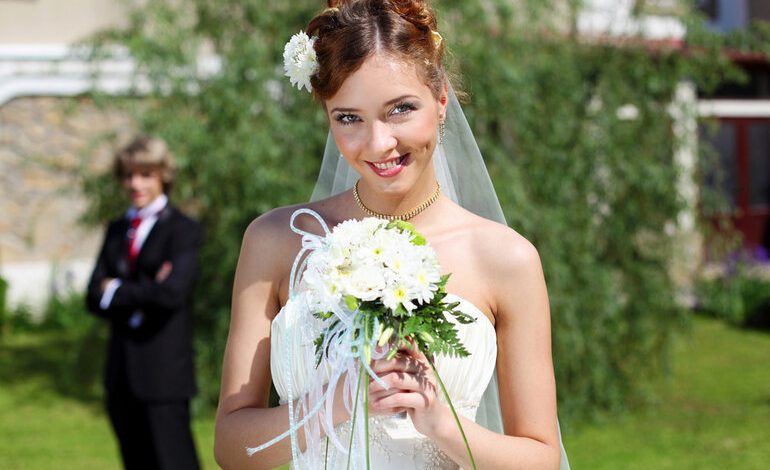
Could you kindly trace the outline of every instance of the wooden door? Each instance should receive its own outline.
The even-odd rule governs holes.
[[[712,186],[719,193],[724,204],[720,210],[706,214],[715,225],[722,218],[729,218],[743,237],[743,243],[746,248],[753,249],[765,241],[766,245],[770,238],[765,236],[770,208],[770,118],[720,118],[715,132],[703,132],[703,138],[710,142],[717,153],[711,161],[716,167],[717,171],[707,175],[707,184]]]

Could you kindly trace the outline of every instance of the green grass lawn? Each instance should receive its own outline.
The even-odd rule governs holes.
[[[673,375],[662,386],[658,406],[610,419],[603,423],[586,426],[563,437],[574,469],[758,469],[770,466],[770,334],[736,329],[714,320],[696,318],[691,333],[682,339],[676,351]],[[120,469],[117,448],[101,406],[96,351],[102,343],[61,339],[53,333],[14,335],[0,340],[0,469]],[[196,418],[194,427],[199,453],[205,468],[216,469],[211,450],[213,443],[213,417]]]
[[[62,469],[121,469],[117,445],[102,406],[100,380],[103,341],[96,335],[89,335],[74,341],[53,332],[14,335],[0,339],[0,469],[7,470]],[[218,468],[213,459],[213,416],[194,420],[194,433],[203,468],[214,469]]]
[[[643,411],[616,418],[613,422],[593,425],[583,428],[575,435],[565,436],[565,443],[573,465],[577,469],[770,469],[770,333],[738,329],[718,321],[696,317],[691,333],[681,340],[676,350],[673,374],[662,387],[657,405]]]

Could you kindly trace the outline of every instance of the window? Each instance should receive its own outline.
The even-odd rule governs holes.
[[[696,8],[708,16],[711,20],[715,20],[719,15],[719,4],[717,0],[696,0]]]

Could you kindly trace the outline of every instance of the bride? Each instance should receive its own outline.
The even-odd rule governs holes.
[[[293,453],[290,439],[283,439],[249,457],[244,449],[270,441],[289,429],[287,387],[301,395],[308,369],[316,365],[285,361],[287,348],[301,348],[296,339],[303,320],[279,315],[289,299],[290,271],[303,241],[290,228],[291,215],[299,208],[312,209],[331,227],[345,220],[372,217],[408,219],[435,249],[443,272],[452,274],[446,289],[463,311],[477,318],[474,323],[458,326],[460,337],[472,356],[462,359],[437,357],[437,367],[458,412],[478,469],[542,469],[569,468],[560,444],[551,349],[549,304],[538,252],[527,240],[506,226],[478,151],[442,67],[443,40],[436,28],[436,17],[424,0],[329,0],[329,7],[310,21],[306,36],[298,35],[287,47],[287,72],[293,83],[309,89],[322,105],[329,121],[330,139],[314,197],[326,196],[308,204],[274,209],[251,223],[245,234],[234,283],[231,322],[225,355],[215,438],[216,461],[224,468],[273,468],[291,461]],[[373,469],[472,468],[465,444],[423,355],[404,349],[393,360],[376,359],[371,367],[388,387],[370,381],[370,434]],[[338,386],[331,419],[341,438],[349,431],[351,418]],[[326,468],[345,468],[345,453],[329,445],[325,454]],[[319,232],[316,220],[303,216],[294,222],[304,232]],[[271,382],[281,397],[281,406],[268,408]],[[299,448],[306,449],[302,427],[298,429]]]

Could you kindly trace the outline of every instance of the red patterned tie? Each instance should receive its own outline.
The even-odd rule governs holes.
[[[137,233],[139,226],[142,221],[142,217],[136,216],[131,219],[130,224],[130,228],[128,233],[129,243],[129,253],[128,255],[129,271],[133,273],[135,270],[136,265],[136,261],[138,257],[139,251],[139,247],[137,241]]]

